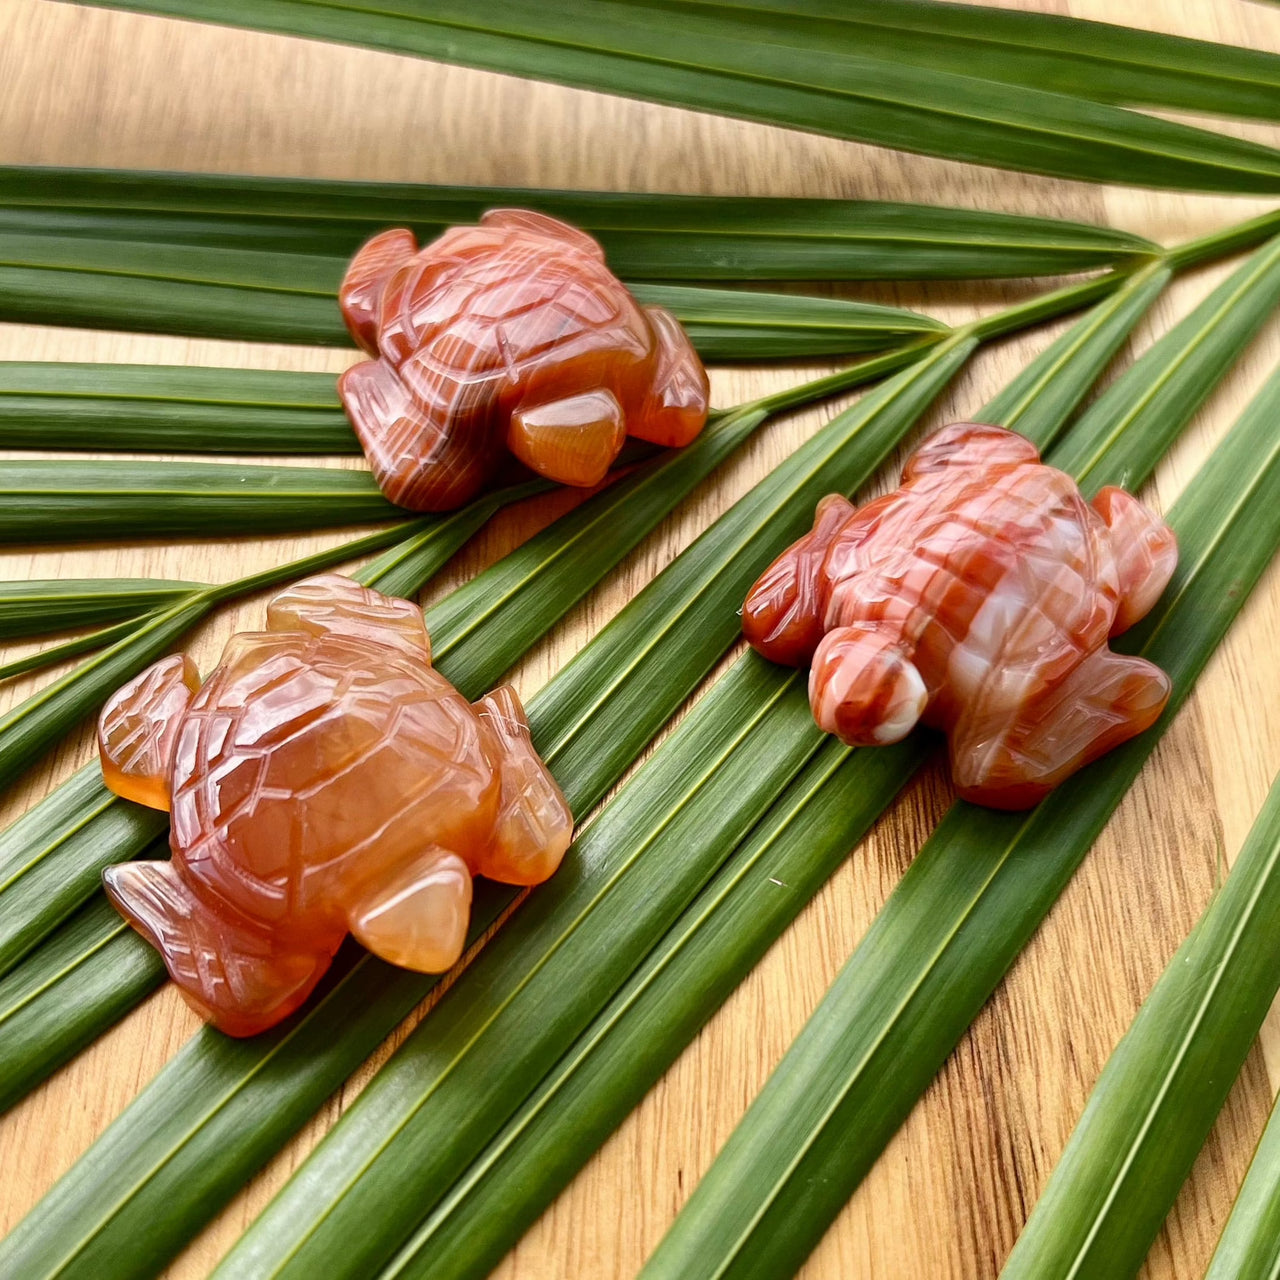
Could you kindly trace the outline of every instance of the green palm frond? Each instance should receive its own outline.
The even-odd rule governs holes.
[[[132,618],[154,610],[170,607],[205,584],[155,579],[53,579],[0,582],[0,639],[9,640],[84,627],[99,626]]]
[[[1280,1105],[1272,1113],[1205,1276],[1205,1280],[1273,1280],[1280,1268]]]
[[[52,236],[79,239],[308,255],[335,260],[325,279],[336,286],[344,264],[367,237],[390,226],[407,225],[424,241],[498,206],[537,208],[583,228],[600,239],[615,270],[627,280],[744,281],[777,280],[959,279],[1063,274],[1133,261],[1159,251],[1150,240],[1113,228],[1063,220],[921,204],[855,199],[714,196],[379,183],[217,174],[0,166],[0,234]],[[192,255],[188,274],[198,274],[199,255]]]
[[[539,207],[592,231],[639,298],[674,310],[707,360],[878,358],[721,413],[695,445],[642,463],[429,610],[437,666],[471,697],[489,687],[770,416],[887,376],[726,512],[528,702],[533,735],[580,819],[595,809],[738,639],[737,605],[762,566],[806,527],[818,496],[863,485],[985,340],[1097,303],[975,416],[1019,428],[1085,488],[1140,484],[1280,301],[1280,238],[1268,244],[1067,426],[1103,370],[1177,269],[1264,242],[1280,230],[1277,213],[1169,250],[1109,227],[921,205],[337,182],[0,166],[0,319],[349,347],[334,298],[349,254],[374,230],[408,224],[424,239],[498,204]],[[799,675],[743,655],[578,835],[562,872],[513,913],[238,1243],[218,1275],[454,1280],[485,1275],[782,932],[928,755],[928,739],[857,752],[817,734]],[[1280,150],[1125,108],[1134,106],[1280,121],[1280,56],[1072,19],[927,0],[331,0],[99,0],[105,6],[357,44],[968,162],[1079,180],[1237,194],[1280,192]],[[866,1172],[1080,863],[1280,544],[1279,372],[1199,472],[1171,514],[1184,555],[1170,592],[1125,644],[1169,669],[1175,693],[1160,727],[1082,773],[1029,815],[998,815],[958,804],[939,827],[647,1266],[645,1280],[791,1275]],[[0,1244],[2,1274],[99,1280],[154,1274],[288,1140],[438,982],[390,967],[348,945],[314,1001],[275,1031],[245,1042],[201,1031]],[[1268,946],[1280,907],[1276,792],[1232,876],[1118,1052],[1008,1267],[1011,1277],[1132,1271],[1206,1131],[1280,975]],[[96,893],[104,864],[164,850],[164,817],[114,799],[90,765],[0,835],[0,1110],[15,1102],[162,982],[162,963]],[[540,481],[229,584],[112,580],[0,585],[0,640],[89,627],[102,629],[0,664],[0,680],[90,650],[95,655],[0,718],[0,785],[6,784],[221,602],[369,553],[361,579],[412,596],[503,503],[542,489]],[[326,373],[0,362],[0,449],[294,454],[359,452]],[[258,534],[403,519],[363,471],[300,466],[58,459],[6,461],[0,481],[0,542]],[[956,329],[904,308],[705,283],[1006,277],[1111,270]],[[1268,1135],[1210,1275],[1276,1276],[1276,1140]],[[512,889],[478,883],[469,942],[478,939],[517,898]]]
[[[334,374],[185,366],[29,362],[0,362],[0,448],[17,449],[260,454],[357,454],[361,451],[336,394]]]
[[[395,969],[364,955],[316,1002],[278,1032],[236,1044],[210,1031],[197,1036],[31,1216],[0,1245],[0,1266],[18,1266],[37,1275],[52,1269],[104,1276],[107,1270],[135,1275],[171,1256],[197,1224],[276,1149],[424,995],[436,979]],[[828,425],[727,513],[649,585],[527,706],[536,744],[553,767],[576,813],[590,810],[732,642],[737,628],[736,601],[759,570],[807,524],[812,505],[831,482],[852,488],[869,475],[973,349],[972,339],[934,352]],[[473,927],[482,930],[511,895],[497,890],[473,908]],[[571,861],[553,883],[570,895],[578,877]],[[159,1128],[133,1120],[152,1108],[165,1119]],[[127,1251],[117,1247],[118,1231],[137,1237]],[[700,750],[696,772],[705,777],[707,758]]]
[[[1280,786],[1275,786],[1224,884],[1169,964],[1106,1065],[1073,1132],[1001,1274],[1007,1280],[1052,1280],[1056,1277],[1132,1275],[1139,1269],[1250,1051],[1280,985]],[[1249,412],[1273,420],[1280,401],[1279,372]]]
[[[834,23],[831,38],[811,39],[809,22],[726,6],[670,4],[659,0],[577,0],[548,6],[535,0],[491,0],[480,9],[466,0],[385,0],[377,6],[314,0],[105,0],[103,5],[366,46],[744,118],[957,160],[1076,179],[1195,190],[1266,194],[1280,190],[1280,151],[1120,108],[1078,94],[1049,92],[1039,87],[1040,68],[1032,57],[1018,85],[954,71],[914,64],[899,54],[875,58]],[[1090,84],[1112,79],[1114,66],[1102,66],[1086,77]],[[1141,57],[1142,34],[1133,32],[1126,45],[1129,58]],[[1201,45],[1199,65],[1213,68],[1216,46]],[[1152,36],[1147,60],[1158,64],[1165,44]],[[1268,76],[1274,81],[1277,58],[1260,55]]]
[[[0,319],[44,324],[55,323],[233,339],[351,347],[352,343],[337,306],[337,293],[348,258],[342,257],[35,234],[0,232]],[[641,302],[668,306],[688,328],[701,355],[708,360],[786,359],[883,349],[906,334],[942,331],[940,323],[903,309],[826,298],[669,284],[637,283],[631,288]]]
[[[646,1278],[686,1275],[787,1275],[805,1258],[908,1112],[1066,884],[1154,747],[1158,731],[1130,742],[1071,780],[1027,814],[1002,814],[958,803],[928,841],[819,1007],[725,1146],[645,1269]],[[1175,690],[1160,726],[1167,726],[1252,586],[1280,544],[1280,459],[1270,432],[1279,380],[1234,429],[1168,516],[1181,545],[1182,563],[1161,604],[1117,646],[1146,656],[1169,672]],[[1131,394],[1145,383],[1156,389],[1169,385],[1179,367],[1198,366],[1210,382],[1223,371],[1215,347],[1183,322],[1178,348],[1160,342],[1093,407],[1050,458],[1087,460],[1086,492],[1108,482],[1138,481],[1126,442],[1168,439],[1167,406],[1155,407],[1160,397]],[[1196,309],[1201,324],[1232,325],[1242,317],[1217,305],[1230,287],[1268,261],[1271,274],[1280,271],[1280,241],[1259,254]],[[1253,292],[1253,305],[1264,314],[1275,302],[1272,283]],[[1123,423],[1126,449],[1099,451]],[[1243,335],[1257,330],[1257,315],[1244,317]]]

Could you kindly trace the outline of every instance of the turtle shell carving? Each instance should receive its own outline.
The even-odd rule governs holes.
[[[948,732],[953,777],[963,798],[1001,809],[1028,808],[1079,768],[1151,725],[1164,708],[1171,686],[1164,672],[1141,658],[1112,653],[1107,642],[1147,614],[1177,567],[1176,538],[1162,520],[1121,488],[1108,487],[1087,503],[1070,476],[1040,462],[1036,447],[1016,433],[997,427],[960,422],[935,433],[906,463],[900,488],[857,509],[839,495],[820,503],[813,529],[770,566],[748,594],[743,613],[744,633],[762,655],[792,665],[810,665],[809,697],[818,726],[853,746],[896,743],[920,720]]]
[[[508,450],[534,471],[559,483],[588,487],[602,481],[628,434],[660,445],[682,446],[698,435],[707,418],[709,386],[705,370],[678,321],[661,307],[641,307],[605,264],[603,251],[593,238],[553,218],[520,209],[487,212],[478,226],[454,228],[420,250],[410,230],[389,230],[370,240],[352,259],[339,294],[346,325],[360,346],[373,357],[343,373],[338,392],[381,488],[391,501],[416,510],[447,510],[467,502],[491,481]]]
[[[443,971],[456,961],[465,942],[474,874],[516,884],[537,884],[555,871],[571,838],[572,820],[562,795],[532,745],[519,698],[506,686],[471,705],[430,664],[429,638],[418,606],[382,595],[338,575],[321,575],[290,587],[269,604],[265,631],[235,635],[203,685],[185,656],[165,658],[124,686],[104,707],[98,728],[104,779],[119,795],[171,811],[171,862],[128,862],[108,868],[103,877],[111,900],[162,953],[171,975],[199,1013],[233,1035],[250,1035],[273,1025],[305,1000],[348,932],[386,961],[422,971]]]

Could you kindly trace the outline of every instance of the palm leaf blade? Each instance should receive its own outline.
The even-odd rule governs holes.
[[[1152,242],[1119,230],[1054,219],[872,200],[731,197],[396,184],[228,175],[0,166],[0,232],[330,256],[345,263],[367,237],[391,225],[408,225],[424,242],[450,226],[474,221],[496,206],[528,207],[551,213],[598,236],[618,274],[633,280],[929,279],[1054,274],[1103,266],[1157,252]]]
[[[1096,478],[1093,459],[1106,454],[1108,475],[1119,478],[1111,482],[1129,486],[1141,472],[1140,465],[1110,449],[1110,442],[1134,419],[1144,423],[1143,433],[1125,433],[1123,449],[1139,454],[1147,448],[1147,432],[1157,432],[1170,443],[1248,343],[1252,340],[1280,299],[1280,242],[1279,238],[1263,248],[1222,283],[1145,354],[1141,367],[1159,369],[1156,378],[1121,377],[1097,399],[1059,453],[1058,464],[1082,477],[1086,492],[1093,493],[1106,481]]]
[[[126,620],[38,650],[0,664],[0,682],[68,661],[72,658],[104,649],[131,638],[148,618],[163,610],[153,610],[149,614],[137,615]]]
[[[1274,1109],[1254,1156],[1204,1280],[1273,1280],[1280,1262],[1280,1111],[1279,1107]]]
[[[856,753],[828,740],[784,791],[755,830],[486,1149],[465,1172],[397,1256],[387,1275],[417,1274],[427,1265],[436,1278],[485,1274],[633,1106],[827,878],[928,753],[926,743],[914,739],[889,750]],[[1059,416],[1038,412],[1035,422],[1020,422],[1044,448],[1054,439],[1154,296],[1150,279],[1137,279],[1114,299],[1103,302],[1032,363],[977,417],[990,421],[1026,418],[1024,390],[1037,387]]]
[[[943,323],[904,309],[835,299],[670,285],[639,284],[631,287],[639,302],[664,306],[678,316],[702,356],[707,360],[780,359],[881,350],[910,338],[948,332]]]
[[[198,590],[201,584],[153,579],[52,579],[0,582],[0,639],[17,639],[51,632],[106,624],[136,617],[144,613],[171,606],[184,596]]]
[[[0,362],[0,447],[15,449],[61,449],[298,454],[355,454],[361,451],[336,395],[335,377],[325,374],[227,368],[34,362]]]
[[[335,300],[347,259],[340,257],[9,232],[0,231],[0,316],[6,320],[148,330],[199,336],[344,346],[352,345]],[[708,360],[787,358],[880,349],[911,333],[942,332],[945,326],[903,309],[796,295],[640,283],[632,287],[642,302],[660,302],[687,323],[700,353]]]
[[[1107,1064],[1001,1275],[1009,1278],[1131,1274],[1139,1268],[1232,1087],[1280,985],[1280,787],[1274,788],[1223,886],[1165,970]],[[1280,404],[1280,376],[1268,411]]]
[[[1200,190],[1268,193],[1280,189],[1280,154],[1265,147],[1071,96],[1020,86],[1015,94],[999,82],[841,52],[818,57],[811,50],[779,44],[748,25],[709,11],[605,0],[577,0],[570,6],[543,6],[528,0],[497,0],[480,14],[463,0],[385,0],[376,8],[306,0],[150,0],[141,4],[113,2],[105,6],[347,42],[771,123],[960,160],[1084,180]]]
[[[70,919],[42,950],[43,965],[19,968],[0,979],[0,1112],[8,1108],[99,1034],[104,1006],[118,1017],[162,982],[166,972],[156,953],[120,919],[104,898],[98,898]]]
[[[978,421],[1007,426],[1032,440],[1042,452],[1055,442],[1083,397],[1077,376],[1063,376],[1078,369],[1085,371],[1090,387],[1172,277],[1169,267],[1154,265],[1137,274],[1127,286],[1095,307],[1085,318],[1069,329],[1039,358],[1031,363],[975,415]]]
[[[780,1275],[800,1264],[898,1127],[1070,878],[1155,745],[1154,730],[1072,779],[1029,814],[1000,814],[961,804],[951,810],[916,860],[648,1264],[646,1275]],[[1175,692],[1160,725],[1166,727],[1279,543],[1280,460],[1268,431],[1278,379],[1235,428],[1169,515],[1182,547],[1182,564],[1164,601],[1119,647],[1144,654],[1170,674]],[[1093,485],[1122,478],[1115,458],[1084,450]],[[1091,434],[1106,439],[1106,425],[1095,418]]]
[[[95,890],[103,864],[99,850],[111,850],[122,845],[141,850],[164,831],[168,820],[159,812],[119,802],[102,784],[100,768],[96,762],[78,771],[48,800],[30,810],[0,836],[0,976],[6,973],[51,931],[52,924],[67,917]]]
[[[484,689],[531,639],[530,620],[549,598],[558,598],[561,612],[618,553],[617,505],[620,498],[630,528],[658,492],[669,505],[689,481],[688,466],[704,451],[703,470],[724,452],[725,442],[743,438],[764,411],[740,411],[704,437],[706,444],[673,455],[646,477],[636,477],[641,491],[628,499],[619,485],[605,511],[597,498],[448,597],[429,616],[438,656],[459,681]],[[114,799],[101,784],[96,765],[90,765],[31,811],[47,832],[14,831],[14,838],[0,841],[9,866],[9,893],[0,892],[0,946],[8,966],[57,927],[97,887],[102,865],[139,855],[150,832],[112,826],[114,813],[135,808]],[[39,994],[26,1000],[17,1025],[35,1026],[39,1033],[16,1034],[0,1061],[15,1082],[7,1096],[14,1100],[135,1003],[163,976],[159,967],[145,971],[137,966],[131,942],[118,940],[108,921],[101,935],[81,939],[81,954],[70,963],[53,941],[27,960],[13,985],[38,988]],[[432,529],[386,552],[356,576],[394,594],[413,594],[431,572]],[[586,806],[590,791],[608,788],[607,767],[625,768],[626,746],[607,725],[594,736],[581,724],[562,734],[565,747],[585,743],[577,798]],[[633,732],[652,732],[681,699],[671,703],[635,695],[607,662],[595,663],[600,691],[594,709],[607,700],[630,699],[610,723],[627,723]],[[89,963],[111,965],[118,950],[135,975],[129,1001],[113,992],[107,1000]],[[417,1000],[403,985],[392,983],[382,1014],[392,1026]],[[509,899],[502,893],[487,893],[472,921],[477,937]],[[678,656],[677,667],[689,660],[688,650],[669,634],[661,652],[648,657],[650,667]],[[877,371],[869,364],[841,377],[846,386]],[[330,1079],[336,1084],[347,1058],[329,1059]],[[583,546],[595,546],[595,569],[582,555]],[[611,540],[592,539],[599,525],[611,529]],[[824,381],[810,385],[812,395],[832,390]],[[89,785],[83,801],[76,796],[76,783]],[[691,682],[705,670],[693,659]],[[899,366],[893,361],[880,361],[885,372]],[[530,709],[535,718],[545,714],[536,703]],[[568,556],[554,551],[561,539]],[[558,732],[553,714],[548,731]],[[683,616],[677,602],[672,618]]]
[[[1271,53],[1047,13],[915,0],[703,0],[713,8],[744,23],[758,24],[772,37],[818,52],[854,47],[872,56],[892,57],[915,65],[1080,96],[1094,100],[1272,120],[1280,118],[1280,57]]]
[[[225,463],[92,460],[47,461],[7,460],[0,482],[0,542],[225,536],[229,528],[240,534],[306,530],[408,518],[412,514],[384,499],[368,471],[310,467],[274,467]]]
[[[390,970],[367,957],[357,962],[323,1001],[295,1023],[292,1035],[304,1037],[315,1051],[304,1060],[272,1058],[267,1066],[258,1052],[250,1071],[243,1046],[235,1047],[240,1060],[232,1063],[226,1041],[209,1033],[199,1038],[164,1071],[135,1107],[174,1119],[168,1142],[124,1152],[148,1124],[135,1129],[126,1116],[0,1249],[0,1257],[25,1257],[35,1269],[62,1265],[69,1254],[39,1222],[58,1219],[76,1235],[62,1237],[80,1265],[99,1275],[101,1264],[135,1273],[173,1253],[189,1227],[200,1221],[298,1125],[415,1003],[430,985],[430,979]],[[550,692],[530,701],[529,712],[545,752],[549,738],[572,744],[582,739],[583,711],[601,741],[612,747],[602,765],[599,751],[582,753],[580,770],[568,753],[556,772],[579,812],[629,761],[621,740],[633,736],[632,754],[645,739],[645,721],[636,732],[635,707],[648,705],[643,690],[663,686],[679,703],[732,638],[733,620],[711,628],[681,632],[682,644],[649,652],[645,612],[633,604],[630,617],[610,626],[582,655],[578,679],[562,672],[554,699],[566,705],[557,715]],[[823,439],[794,464],[782,464],[796,487],[796,501],[784,506],[781,486],[768,510],[757,511],[757,525],[773,530],[766,540],[751,525],[738,532],[753,548],[735,574],[754,574],[798,527],[820,484],[813,465],[830,452],[851,475],[872,463],[856,449],[838,449],[849,421],[825,429]],[[681,615],[680,599],[695,599],[718,579],[718,565],[705,554],[680,558],[701,568],[695,580],[662,574],[645,593],[674,617]],[[247,1115],[260,1115],[263,1097],[289,1096],[277,1124],[246,1124]],[[663,669],[671,652],[681,652],[685,693],[668,687],[676,679]],[[929,380],[936,384],[969,349],[965,347],[941,363],[932,357]],[[133,1222],[149,1224],[127,1251],[111,1247],[117,1231],[135,1234]],[[589,656],[608,636],[612,661],[596,665]],[[166,1149],[160,1176],[151,1177],[156,1150]],[[619,656],[634,673],[630,682],[619,680]],[[611,637],[631,635],[630,657]],[[201,1187],[178,1207],[174,1192]],[[109,1212],[91,1239],[82,1232]],[[149,1206],[166,1205],[163,1223]],[[225,1099],[210,1111],[208,1099]],[[888,446],[873,435],[877,451]],[[232,1143],[218,1135],[239,1135]]]

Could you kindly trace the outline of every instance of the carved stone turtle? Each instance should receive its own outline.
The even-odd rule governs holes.
[[[857,509],[839,495],[822,500],[812,531],[786,551],[752,588],[743,610],[744,633],[759,653],[790,665],[810,664],[810,699],[818,725],[853,746],[896,743],[919,721],[949,732],[952,774],[962,797],[996,808],[1028,808],[1080,767],[1154,723],[1171,691],[1166,674],[1144,659],[1112,653],[1107,641],[1147,614],[1169,580],[1178,560],[1175,537],[1161,519],[1121,488],[1107,487],[1087,503],[1069,475],[1042,463],[1032,443],[1004,428],[960,422],[928,438],[907,463],[898,489]]]
[[[475,873],[516,885],[539,883],[555,871],[571,838],[572,819],[558,787],[531,744],[523,709],[508,686],[470,705],[430,664],[430,645],[420,609],[336,575],[320,575],[281,592],[268,606],[266,631],[234,635],[217,667],[202,685],[189,658],[179,655],[161,660],[116,692],[99,720],[100,752],[107,786],[124,797],[171,811],[172,861],[137,861],[110,866],[103,876],[110,899],[161,952],[173,978],[199,1013],[232,1035],[254,1035],[294,1011],[319,980],[348,931],[383,960],[420,971],[442,971],[457,959],[464,943]]]
[[[352,260],[339,293],[344,319],[359,345],[375,358],[348,369],[339,379],[339,394],[380,487],[391,501],[416,510],[445,510],[464,504],[490,482],[508,449],[532,470],[562,484],[589,486],[601,482],[628,435],[665,446],[686,445],[707,421],[709,386],[705,370],[678,321],[661,307],[641,307],[605,264],[602,248],[591,237],[555,219],[529,211],[505,209],[486,213],[478,226],[454,228],[420,250],[410,230],[388,230],[366,243]]]

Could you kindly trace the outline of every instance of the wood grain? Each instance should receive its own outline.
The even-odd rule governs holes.
[[[1257,202],[1108,189],[984,170],[376,53],[31,0],[0,0],[0,162],[192,169],[405,180],[910,199],[1102,220],[1163,240],[1179,240],[1262,210]],[[1074,1124],[1102,1064],[1238,848],[1280,763],[1280,671],[1265,656],[1280,652],[1280,569],[1272,568],[1141,778],[1047,922],[807,1265],[805,1277],[994,1277]],[[951,797],[936,771],[916,781],[649,1096],[498,1269],[503,1280],[602,1280],[633,1275],[860,937]],[[164,989],[0,1122],[0,1231],[16,1222],[193,1031],[194,1017]],[[514,673],[518,688],[530,694],[692,537],[839,407],[827,405],[771,426],[673,516]],[[1280,1017],[1274,1014],[1144,1271],[1151,1280],[1200,1276],[1280,1081]],[[220,543],[4,551],[0,577],[127,574],[224,579],[331,542],[338,536],[245,541],[231,529]],[[347,360],[337,352],[0,325],[0,358],[154,361],[338,370]],[[1225,0],[1209,5],[1177,0],[1023,0],[1026,6],[1280,50],[1280,9]],[[390,1049],[386,1045],[170,1268],[171,1277],[204,1276],[350,1101]],[[1148,495],[1166,507],[1280,356],[1280,323],[1273,320],[1160,469]],[[927,430],[978,405],[1053,337],[1041,330],[982,353],[924,425]],[[849,295],[914,305],[952,321],[1026,293],[1026,285],[856,287]],[[552,514],[547,502],[504,515],[432,589],[437,594],[502,553]],[[83,733],[37,766],[0,804],[6,823],[88,756]],[[1139,352],[1223,276],[1219,267],[1176,283],[1131,344]],[[717,369],[715,401],[727,404],[820,370]],[[217,616],[191,642],[197,659],[210,661],[232,630],[257,618],[260,598]],[[0,708],[25,696],[40,679],[0,688]],[[1280,144],[1280,131],[1239,125],[1240,132]]]

